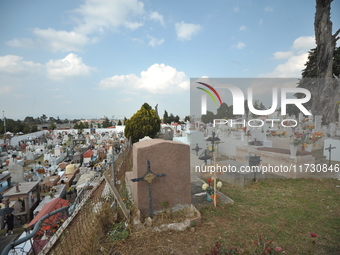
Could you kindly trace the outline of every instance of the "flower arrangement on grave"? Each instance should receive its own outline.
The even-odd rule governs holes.
[[[281,137],[286,135],[286,131],[282,130],[280,130],[276,132],[276,136]]]
[[[214,179],[214,177],[210,177],[212,178],[209,178],[208,183],[204,183],[202,186],[202,189],[209,195],[213,195],[214,193],[214,189],[211,184]],[[218,190],[219,189],[222,187],[222,182],[217,180],[216,186]]]
[[[54,198],[55,193],[57,192],[56,188],[52,187],[49,192],[49,194],[50,198]]]
[[[291,136],[290,137],[290,143],[295,145],[296,146],[300,144],[304,143],[305,137],[305,135],[301,133],[297,132],[293,132]]]
[[[316,142],[325,135],[321,132],[314,132],[311,138],[311,139],[313,142],[314,146],[316,146]]]
[[[313,130],[315,126],[313,125],[309,125],[308,128],[311,132]]]

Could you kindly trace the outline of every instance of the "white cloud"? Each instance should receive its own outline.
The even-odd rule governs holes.
[[[261,25],[263,22],[262,18],[261,20],[260,18],[259,24]]]
[[[175,24],[175,28],[177,35],[177,39],[182,40],[191,40],[192,36],[198,34],[198,32],[202,29],[200,24],[184,23],[183,21],[179,23],[177,23]]]
[[[242,25],[239,29],[239,30],[243,31],[247,30],[246,26]]]
[[[241,42],[238,42],[237,46],[236,44],[237,49],[242,49],[246,46],[245,43]]]
[[[133,87],[137,82],[138,84],[139,78],[134,74],[129,74],[127,75],[116,75],[112,77],[108,78],[105,79],[100,81],[99,86],[102,89],[106,89],[120,87]]]
[[[158,39],[151,36],[148,36],[150,39],[149,43],[147,44],[153,47],[160,45],[165,41],[162,37],[162,39]]]
[[[50,61],[46,63],[47,72],[47,76],[51,79],[56,80],[63,80],[65,77],[80,76],[88,75],[95,69],[86,65],[82,62],[82,58],[72,53],[69,53],[64,59],[54,60],[50,60]]]
[[[157,12],[151,12],[150,16],[149,16],[151,20],[158,21],[163,27],[164,25],[164,19],[162,15]]]
[[[316,46],[314,40],[314,36],[302,36],[293,41],[291,48],[293,50],[284,52],[280,51],[274,53],[274,59],[287,59],[286,62],[279,65],[275,68],[273,72],[259,75],[262,77],[273,77],[282,78],[297,77],[301,77],[301,73],[305,66],[304,66],[307,61],[308,57],[308,51]]]
[[[39,70],[41,66],[39,63],[35,63],[31,61],[23,61],[23,57],[18,56],[14,55],[7,55],[5,56],[0,56],[0,73],[16,74],[25,72],[25,74],[31,73],[35,72]]]
[[[89,38],[85,35],[71,31],[72,32],[62,31],[57,31],[51,28],[44,30],[37,28],[32,31],[36,36],[42,40],[41,44],[42,43],[45,48],[54,52],[59,51],[65,52],[72,51],[78,51],[86,44],[90,42]]]
[[[238,6],[234,8],[233,11],[236,13],[240,11],[240,8]]]
[[[268,73],[260,76],[264,77],[269,77],[284,78],[301,77],[301,72],[303,69],[308,57],[308,53],[301,53],[292,56],[284,63],[277,66],[272,73]]]
[[[72,19],[76,22],[76,26],[70,32],[62,30],[59,31],[52,28],[45,29],[35,28],[32,33],[37,37],[33,39],[21,38],[16,38],[7,42],[8,45],[16,47],[33,48],[34,46],[38,47],[42,46],[46,49],[54,52],[59,51],[63,52],[78,51],[82,51],[82,49],[86,44],[98,42],[98,37],[92,37],[89,35],[96,33],[102,33],[106,30],[111,30],[115,31],[122,27],[132,30],[136,30],[143,25],[142,21],[142,17],[144,13],[144,5],[141,1],[135,0],[85,0],[84,4],[69,13],[73,13]]]
[[[7,42],[5,43],[8,45],[14,47],[26,48],[29,49],[34,48],[35,44],[32,39],[27,38],[23,38],[19,39],[18,38],[14,38],[14,39]]]
[[[12,91],[12,87],[10,86],[0,86],[0,95],[8,94]]]
[[[149,67],[146,71],[142,71],[139,77],[135,74],[121,75],[116,75],[112,77],[102,80],[99,85],[100,88],[105,89],[113,88],[118,87],[129,87],[129,90],[134,89],[134,90],[138,89],[154,94],[172,94],[177,93],[181,91],[189,89],[189,81],[184,72],[177,71],[174,67],[168,66],[164,64],[158,64],[156,63]]]
[[[294,55],[294,52],[290,51],[285,52],[279,51],[280,52],[275,52],[274,55],[274,59],[286,59]]]
[[[294,41],[292,48],[294,49],[309,50],[316,47],[315,38],[314,36],[302,36],[298,38]]]
[[[132,41],[139,43],[144,43],[144,41],[142,39],[138,38],[131,38]]]
[[[121,27],[125,27],[129,29],[134,30],[143,25],[136,19],[144,14],[144,5],[141,1],[135,0],[86,0],[85,3],[75,10],[73,11],[81,17],[77,20],[79,24],[74,30],[82,34],[89,34],[97,31],[102,32],[106,29],[111,29],[115,30]]]
[[[273,8],[268,6],[269,7],[265,7],[264,10],[266,12],[273,12]]]

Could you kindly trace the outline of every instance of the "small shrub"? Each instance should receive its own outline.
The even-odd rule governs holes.
[[[123,222],[119,222],[121,223],[114,224],[113,228],[112,229],[109,233],[110,239],[110,241],[114,241],[126,239],[129,235],[129,231],[127,229],[127,223]]]

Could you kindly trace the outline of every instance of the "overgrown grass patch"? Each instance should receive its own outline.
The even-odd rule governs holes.
[[[272,239],[282,228],[282,230],[273,242],[279,246],[284,248],[289,254],[307,254],[311,243],[310,233],[317,233],[318,237],[315,246],[316,254],[340,254],[340,188],[336,186],[340,184],[339,180],[332,179],[267,179],[265,181],[254,183],[246,187],[237,187],[224,183],[221,191],[234,200],[234,205],[224,207],[219,205],[217,208],[209,207],[201,210],[203,216],[206,221],[211,221],[216,223],[215,233],[222,233],[225,228],[226,234],[223,235],[225,245],[239,246],[246,249],[251,249],[253,245],[251,241],[253,237],[258,234],[267,236]],[[230,241],[238,237],[234,244]],[[216,241],[220,241],[217,236]]]

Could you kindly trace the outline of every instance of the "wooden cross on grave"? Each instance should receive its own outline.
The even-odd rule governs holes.
[[[335,147],[331,147],[331,143],[328,148],[326,148],[324,149],[329,151],[329,161],[328,168],[331,164],[331,150],[337,148]]]
[[[198,151],[202,149],[202,147],[201,149],[198,145],[198,143],[197,143],[195,148],[191,150],[197,151],[196,152],[196,156],[198,156]]]
[[[149,202],[149,213],[151,220],[153,217],[153,213],[152,196],[152,183],[155,181],[157,177],[164,177],[167,175],[165,174],[156,174],[151,171],[150,165],[150,161],[148,159],[147,162],[147,170],[145,174],[142,177],[131,179],[132,182],[144,181],[148,184]]]

